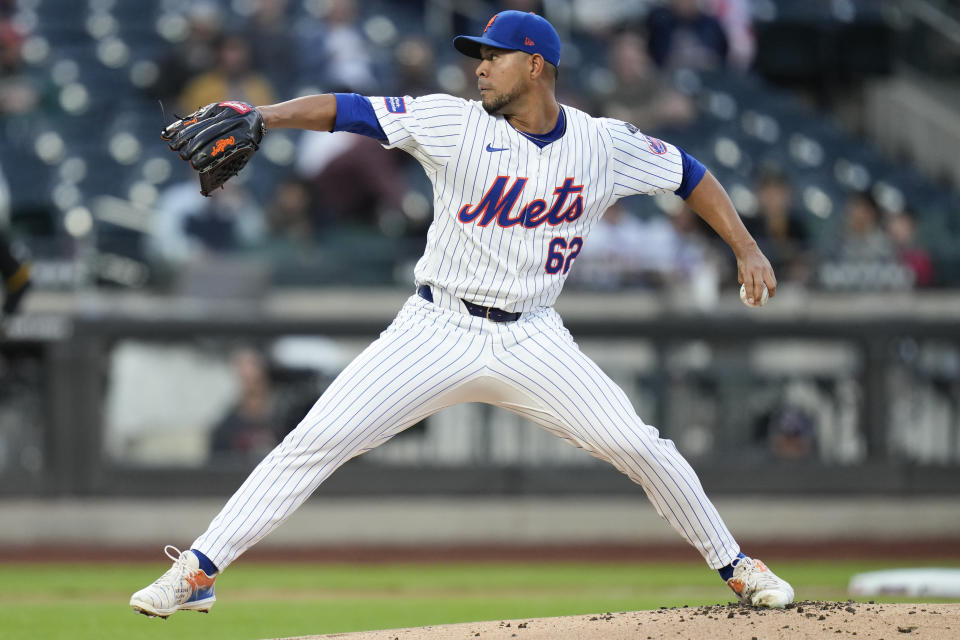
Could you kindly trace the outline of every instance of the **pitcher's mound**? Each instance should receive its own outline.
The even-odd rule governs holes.
[[[960,604],[873,604],[841,602],[802,601],[781,610],[758,609],[737,604],[549,618],[468,623],[401,629],[300,637],[292,640],[468,640],[475,638],[490,640],[611,640],[688,639],[739,640],[849,638],[855,635],[857,640],[932,639],[960,638]]]

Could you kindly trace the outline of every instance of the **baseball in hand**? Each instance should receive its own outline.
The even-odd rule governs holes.
[[[765,305],[769,299],[768,289],[764,283],[761,296],[760,301],[756,301],[752,304],[748,302],[745,284],[742,284],[740,288],[740,298],[744,304],[750,307],[759,307]]]

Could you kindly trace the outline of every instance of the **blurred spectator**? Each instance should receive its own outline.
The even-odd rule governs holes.
[[[186,14],[188,25],[188,34],[184,40],[176,44],[159,59],[157,80],[153,87],[154,95],[166,103],[176,102],[189,81],[212,68],[216,62],[218,40],[222,32],[222,18],[219,8],[211,2],[201,1],[193,4]],[[192,106],[186,112],[195,110],[197,106]]]
[[[394,50],[394,57],[396,66],[395,77],[395,85],[400,93],[416,97],[438,92],[436,60],[433,44],[424,37],[417,35],[410,35],[403,38],[396,46]]]
[[[810,276],[809,234],[802,220],[802,215],[793,205],[793,188],[789,178],[779,167],[767,166],[758,173],[755,190],[758,201],[758,208],[755,216],[742,218],[746,227],[770,261],[780,282],[806,283]]]
[[[729,43],[729,52],[728,61],[731,66],[745,71],[751,66],[756,50],[756,40],[752,25],[752,8],[749,0],[707,0],[707,5],[711,14],[717,17],[723,27]]]
[[[39,83],[24,72],[24,62],[20,52],[24,38],[10,20],[0,20],[0,116],[6,116],[24,114],[33,111],[43,100],[43,91]]]
[[[397,153],[385,153],[378,142],[368,137],[345,132],[305,132],[301,139],[297,164],[298,172],[311,186],[316,217],[314,222],[319,232],[328,225],[345,225],[376,226],[384,217],[400,211],[405,187]]]
[[[427,6],[427,21],[438,25],[442,25],[450,36],[466,33],[473,34],[481,32],[490,16],[503,10],[514,10],[537,13],[553,21],[553,17],[545,9],[546,2],[542,0],[482,0],[478,2],[431,2],[421,3]]]
[[[210,254],[235,252],[255,246],[263,240],[265,229],[263,212],[239,180],[232,180],[211,197],[201,196],[196,178],[191,175],[188,179],[171,185],[161,193],[157,210],[153,217],[154,227],[148,242],[150,252],[155,259],[171,265],[183,265]]]
[[[729,47],[725,32],[717,18],[701,10],[698,0],[670,0],[668,4],[651,10],[647,17],[648,45],[651,57],[659,67],[668,69],[683,68],[703,70],[715,69],[725,66]]]
[[[652,272],[660,273],[672,270],[672,252],[677,239],[669,222],[659,216],[647,224],[630,213],[618,202],[607,209],[591,231],[576,261],[575,275],[570,278],[595,287],[612,289],[643,283],[642,261],[646,258],[653,267]],[[645,253],[644,249],[648,244],[660,249],[652,254]],[[653,276],[658,282],[659,276]]]
[[[614,30],[628,24],[636,24],[642,22],[649,2],[637,2],[637,0],[608,0],[603,3],[601,11],[595,0],[571,0],[570,5],[570,18],[578,30],[583,30],[596,37],[605,38]],[[551,20],[555,25],[559,27],[558,22]]]
[[[242,348],[233,353],[232,363],[239,387],[236,402],[212,431],[210,451],[212,457],[239,456],[253,460],[259,460],[276,445],[289,429],[278,410],[278,405],[264,357],[257,351],[251,348]]]
[[[843,260],[853,262],[869,262],[873,261],[890,262],[894,261],[894,251],[891,239],[880,224],[880,210],[874,198],[867,192],[854,192],[847,197],[845,212],[845,228],[846,234],[841,240],[837,257]]]
[[[456,78],[455,86],[448,84],[443,87],[444,92],[449,92],[456,96],[466,100],[474,100],[478,99],[478,88],[476,72],[478,64],[478,60],[461,55],[460,59],[454,59],[448,67],[456,71],[448,75]],[[562,71],[559,77],[563,77]]]
[[[607,210],[591,231],[578,258],[572,277],[573,282],[601,288],[690,286],[706,297],[714,296],[718,280],[719,257],[705,234],[705,223],[688,208],[682,205],[669,216],[656,215],[647,220],[642,220],[633,215],[621,203],[616,203]]]
[[[928,287],[932,285],[934,280],[934,269],[932,260],[929,254],[918,242],[916,236],[916,222],[913,212],[907,208],[899,212],[891,214],[887,219],[886,224],[887,230],[902,264],[909,269],[913,276],[914,287]]]
[[[726,268],[729,252],[706,222],[684,203],[680,200],[671,214],[671,221],[679,239],[675,254],[674,273],[672,284],[688,285],[694,304],[703,309],[709,309],[716,304],[720,287],[736,277],[736,268]]]
[[[304,69],[320,70],[321,79],[326,91],[348,91],[362,93],[369,93],[375,91],[377,84],[373,68],[373,59],[370,45],[358,23],[357,16],[357,6],[355,0],[330,0],[327,4],[329,8],[324,18],[325,26],[323,37],[312,50],[305,50]]]
[[[696,117],[696,110],[691,100],[670,86],[659,73],[647,53],[644,40],[635,33],[625,31],[611,41],[608,52],[610,67],[616,79],[616,87],[612,94],[602,96],[597,110],[603,115],[629,122],[647,132],[669,126],[680,126],[688,124]]]
[[[804,408],[787,403],[775,407],[758,418],[755,424],[755,438],[774,458],[785,460],[797,460],[811,457],[816,451],[816,424],[814,416]]]
[[[272,199],[266,207],[268,230],[271,242],[293,247],[311,247],[315,241],[315,235],[311,204],[311,194],[306,182],[293,176],[280,181],[276,188]]]
[[[845,209],[844,234],[828,252],[829,259],[824,262],[820,270],[821,283],[828,289],[888,290],[910,288],[914,276],[899,261],[892,240],[880,223],[880,211],[873,197],[867,192],[853,192],[848,196]]]
[[[287,13],[289,0],[255,0],[254,10],[243,31],[252,47],[252,65],[255,70],[265,75],[279,93],[286,94],[292,92],[300,74],[298,38],[291,37],[291,25]]]
[[[257,105],[272,104],[275,100],[273,89],[265,76],[251,69],[251,57],[250,44],[242,34],[231,33],[223,35],[218,42],[216,64],[214,68],[194,78],[188,82],[178,100],[180,106],[187,114],[204,105],[227,98]]]
[[[784,460],[800,460],[819,456],[836,459],[836,449],[826,446],[822,440],[836,441],[840,427],[838,423],[844,411],[841,378],[833,378],[840,371],[833,371],[828,378],[810,377],[801,375],[773,383],[777,386],[775,395],[767,398],[762,409],[756,414],[752,424],[754,449],[762,458]],[[758,391],[758,398],[765,394]]]

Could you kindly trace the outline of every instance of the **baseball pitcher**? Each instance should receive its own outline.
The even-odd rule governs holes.
[[[187,552],[166,547],[174,565],[155,582],[131,596],[134,611],[164,618],[181,609],[208,611],[214,603],[214,578],[294,512],[338,467],[443,408],[462,402],[486,402],[517,413],[612,465],[642,487],[657,511],[721,576],[744,603],[779,608],[793,601],[794,590],[760,561],[744,555],[691,468],[672,443],[639,418],[623,391],[579,349],[552,306],[594,225],[611,203],[631,194],[677,193],[726,241],[736,255],[739,277],[751,302],[777,290],[772,268],[741,222],[724,189],[702,164],[679,148],[644,134],[630,123],[591,115],[557,102],[554,88],[562,51],[559,37],[549,21],[530,12],[504,11],[493,16],[480,37],[458,36],[453,43],[458,51],[477,60],[477,102],[446,95],[369,97],[352,94],[316,95],[260,107],[229,101],[210,105],[164,129],[163,138],[199,171],[205,195],[238,171],[257,148],[264,131],[281,128],[352,132],[376,138],[387,148],[401,148],[418,160],[433,183],[434,214],[424,254],[415,268],[415,290],[388,328],[338,376],[296,428],[259,464]]]

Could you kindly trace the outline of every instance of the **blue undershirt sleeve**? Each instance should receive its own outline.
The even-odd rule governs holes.
[[[683,177],[679,187],[674,193],[685,200],[695,188],[699,184],[706,172],[705,166],[696,159],[688,154],[682,148],[677,147],[682,159]]]
[[[333,131],[345,131],[367,136],[383,142],[388,139],[377,118],[372,105],[367,97],[352,93],[335,93],[337,112]]]

